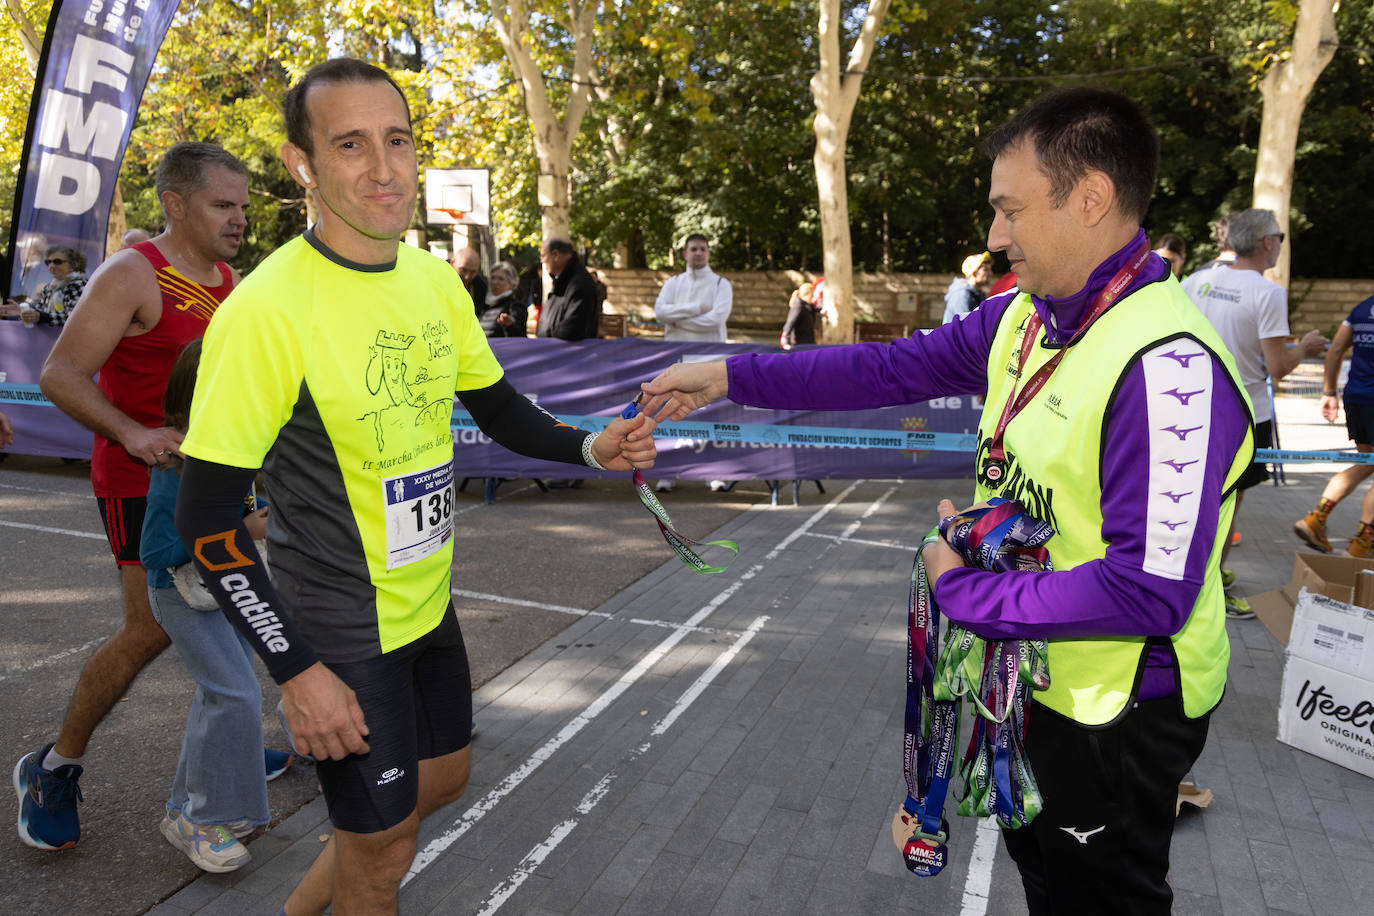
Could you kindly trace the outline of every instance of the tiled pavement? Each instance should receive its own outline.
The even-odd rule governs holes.
[[[991,831],[966,818],[955,822],[951,864],[933,880],[908,876],[891,844],[889,821],[903,794],[900,765],[906,576],[917,533],[933,520],[936,498],[968,494],[968,482],[836,482],[800,507],[752,508],[719,533],[741,543],[741,556],[724,576],[696,576],[673,560],[597,609],[610,617],[586,617],[478,690],[473,776],[467,795],[422,826],[420,853],[401,898],[402,913],[611,914],[714,914],[1025,913],[1016,870]],[[1258,621],[1229,621],[1232,655],[1228,691],[1193,777],[1216,796],[1206,811],[1185,809],[1175,834],[1171,875],[1178,913],[1358,913],[1374,898],[1374,782],[1275,741],[1282,652]],[[319,799],[252,844],[253,864],[229,876],[203,876],[153,910],[157,914],[274,914],[329,830]],[[1296,545],[1288,526],[1314,502],[1332,466],[1288,467],[1288,484],[1251,490],[1241,515],[1242,542],[1230,562],[1252,593],[1286,582]],[[1339,447],[1343,432],[1315,421],[1315,401],[1280,401],[1284,447]],[[1359,505],[1351,500],[1335,512],[1332,534],[1353,533]]]

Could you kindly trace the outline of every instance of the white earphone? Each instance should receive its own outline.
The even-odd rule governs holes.
[[[304,164],[300,164],[297,168],[297,172],[303,181],[308,185],[312,182]]]

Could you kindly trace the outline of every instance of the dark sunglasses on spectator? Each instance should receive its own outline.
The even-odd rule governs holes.
[[[1285,233],[1281,232],[1276,233],[1272,233],[1269,237],[1274,237],[1278,239],[1279,244],[1283,243],[1285,239]]]
[[[45,265],[49,266],[68,263],[67,259],[61,258],[51,258],[44,261]]]

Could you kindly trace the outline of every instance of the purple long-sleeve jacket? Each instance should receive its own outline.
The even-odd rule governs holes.
[[[975,569],[952,569],[939,579],[934,594],[943,614],[988,638],[1064,638],[1112,636],[1170,637],[1180,630],[1194,607],[1215,537],[1225,477],[1251,423],[1250,409],[1218,360],[1205,356],[1212,364],[1211,421],[1207,428],[1190,433],[1189,444],[1206,456],[1199,515],[1185,546],[1187,558],[1181,579],[1166,578],[1146,569],[1148,526],[1161,524],[1149,515],[1151,405],[1140,360],[1129,367],[1107,418],[1102,468],[1102,536],[1107,545],[1104,557],[1061,572],[995,574]],[[862,344],[787,354],[746,354],[728,360],[729,397],[740,404],[765,407],[803,409],[859,409],[902,404],[955,394],[986,394],[989,352],[999,322],[1015,292],[988,299],[978,310],[927,334],[886,344]],[[1063,299],[1033,299],[1052,344],[1069,341],[1092,300],[1146,240],[1143,232],[1096,268],[1081,291]],[[1145,699],[1175,692],[1171,653],[1162,644],[1151,651],[1138,696]],[[1154,282],[1174,282],[1164,260],[1154,257],[1125,295]],[[1067,489],[1075,480],[1042,482]],[[1090,334],[1074,347],[1092,347]],[[1164,405],[1156,404],[1157,421]]]

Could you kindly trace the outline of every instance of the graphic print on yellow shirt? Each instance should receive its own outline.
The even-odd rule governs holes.
[[[239,467],[262,467],[274,505],[269,531],[274,573],[283,604],[322,661],[358,660],[403,646],[437,626],[449,601],[449,572],[452,560],[452,442],[450,423],[455,391],[485,388],[503,376],[456,275],[444,260],[402,244],[395,265],[360,265],[340,259],[308,234],[282,247],[249,275],[216,315],[208,331],[185,450],[196,458]]]

